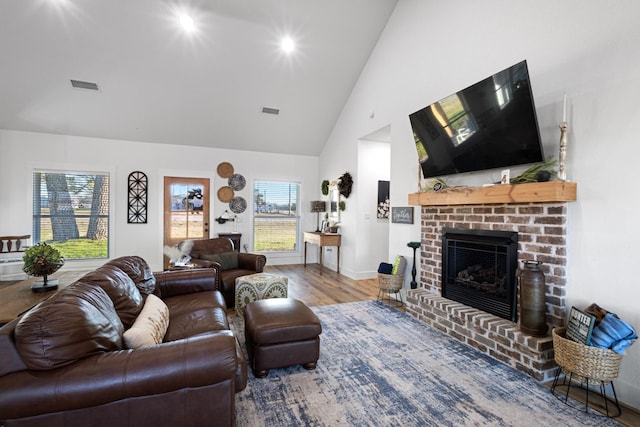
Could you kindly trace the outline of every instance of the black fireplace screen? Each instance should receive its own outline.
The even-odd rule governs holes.
[[[517,317],[517,289],[516,280],[518,233],[514,232],[443,228],[443,249],[442,296],[515,322]]]

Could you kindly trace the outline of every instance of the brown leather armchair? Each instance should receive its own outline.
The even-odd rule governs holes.
[[[209,239],[189,240],[178,243],[178,247],[182,249],[191,246],[189,253],[192,263],[202,267],[215,267],[218,275],[216,282],[218,289],[223,295],[226,303],[228,307],[235,307],[235,279],[238,277],[262,272],[266,262],[266,257],[261,254],[243,253],[236,250],[231,239],[223,237]]]

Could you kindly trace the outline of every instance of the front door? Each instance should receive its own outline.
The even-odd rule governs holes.
[[[201,239],[209,237],[209,188],[210,180],[205,178],[164,177],[164,236],[163,241],[165,246],[173,247],[181,241],[188,239]],[[165,269],[168,265],[169,258],[165,255],[164,259]]]

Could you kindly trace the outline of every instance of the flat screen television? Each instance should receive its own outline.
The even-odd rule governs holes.
[[[409,115],[422,172],[425,178],[436,177],[468,172],[516,166],[544,161],[543,151],[526,61],[522,61],[479,82],[446,97]]]

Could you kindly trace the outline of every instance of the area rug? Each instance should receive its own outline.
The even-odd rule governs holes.
[[[587,414],[563,404],[546,387],[524,374],[498,362],[399,311],[379,302],[371,301],[312,307],[322,323],[320,360],[316,369],[309,372],[300,366],[271,370],[267,378],[257,379],[249,372],[248,388],[236,395],[236,426],[244,426],[536,426],[619,426],[615,421],[596,414]],[[230,321],[244,348],[243,320],[234,315]]]

